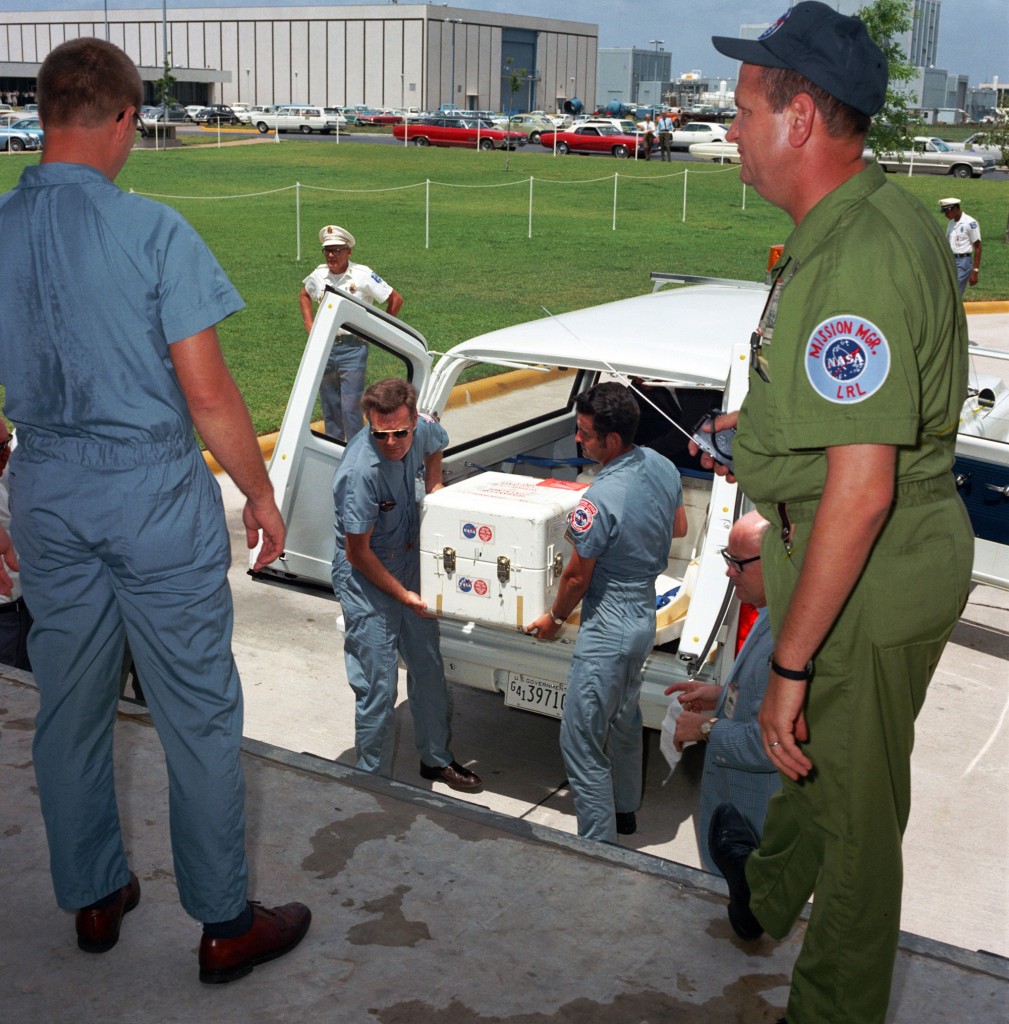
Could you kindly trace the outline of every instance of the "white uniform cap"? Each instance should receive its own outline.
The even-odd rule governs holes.
[[[319,233],[320,241],[323,247],[334,246],[341,246],[346,245],[352,248],[356,245],[356,241],[353,235],[345,229],[339,226],[333,225],[326,225]]]
[[[942,211],[956,206],[960,206],[960,198],[948,197],[950,198],[944,198],[939,200],[939,206]]]

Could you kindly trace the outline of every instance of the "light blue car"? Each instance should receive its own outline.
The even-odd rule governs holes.
[[[16,129],[12,127],[0,127],[0,151],[33,151],[41,149],[41,130],[32,132]]]
[[[41,145],[44,138],[44,132],[38,119],[36,118],[23,118],[8,126],[13,130],[27,133],[36,137]]]

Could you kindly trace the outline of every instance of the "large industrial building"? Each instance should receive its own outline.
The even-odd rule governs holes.
[[[331,106],[414,107],[433,110],[450,103],[462,109],[556,110],[573,97],[595,97],[599,30],[597,25],[428,4],[214,8],[209,7],[121,10],[90,10],[5,13],[0,29],[0,92],[33,93],[38,65],[56,44],[82,36],[105,38],[125,49],[141,70],[149,100],[154,100],[154,82],[163,77],[166,62],[170,65],[175,99],[183,103],[312,103]]]

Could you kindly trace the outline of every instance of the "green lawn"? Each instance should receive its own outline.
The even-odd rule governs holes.
[[[182,212],[205,238],[247,302],[247,308],[220,326],[225,353],[261,433],[278,428],[305,340],[297,299],[302,280],[320,261],[317,231],[326,223],[339,223],[357,235],[356,259],[373,267],[404,295],[403,318],[423,334],[431,348],[442,351],[474,334],[558,312],[648,291],[650,270],[761,279],[769,245],[783,242],[791,227],[787,217],[746,188],[744,197],[737,168],[577,157],[550,159],[521,152],[511,155],[507,174],[504,154],[364,144],[306,142],[287,136],[279,143],[135,152],[117,182],[124,188],[159,197]],[[981,283],[968,297],[975,299],[1009,298],[1009,249],[1004,244],[1007,183],[904,176],[898,180],[936,210],[936,199],[956,193],[969,213],[979,219],[986,238]],[[29,156],[0,154],[0,190],[11,188]],[[430,247],[425,249],[425,196],[430,184]],[[682,222],[684,168],[689,166],[687,220]],[[301,262],[297,261],[296,197],[300,194]],[[532,239],[528,238],[530,175],[534,175]],[[614,174],[619,173],[614,232]]]

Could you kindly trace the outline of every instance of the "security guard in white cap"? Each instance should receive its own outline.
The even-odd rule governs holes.
[[[968,282],[972,287],[977,284],[982,252],[980,228],[975,219],[963,213],[959,198],[949,197],[939,200],[939,207],[947,219],[947,237],[955,259],[959,292],[962,297]]]
[[[351,262],[350,257],[357,240],[350,232],[338,225],[327,225],[320,230],[320,239],[326,260],[304,279],[299,301],[306,330],[310,332],[314,321],[313,303],[320,302],[327,285],[339,288],[370,304],[384,303],[386,311],[394,316],[398,314],[404,298],[368,266]],[[348,441],[363,425],[360,401],[365,385],[367,362],[367,343],[355,334],[341,330],[335,339],[320,386],[320,395],[327,435],[339,441]]]

